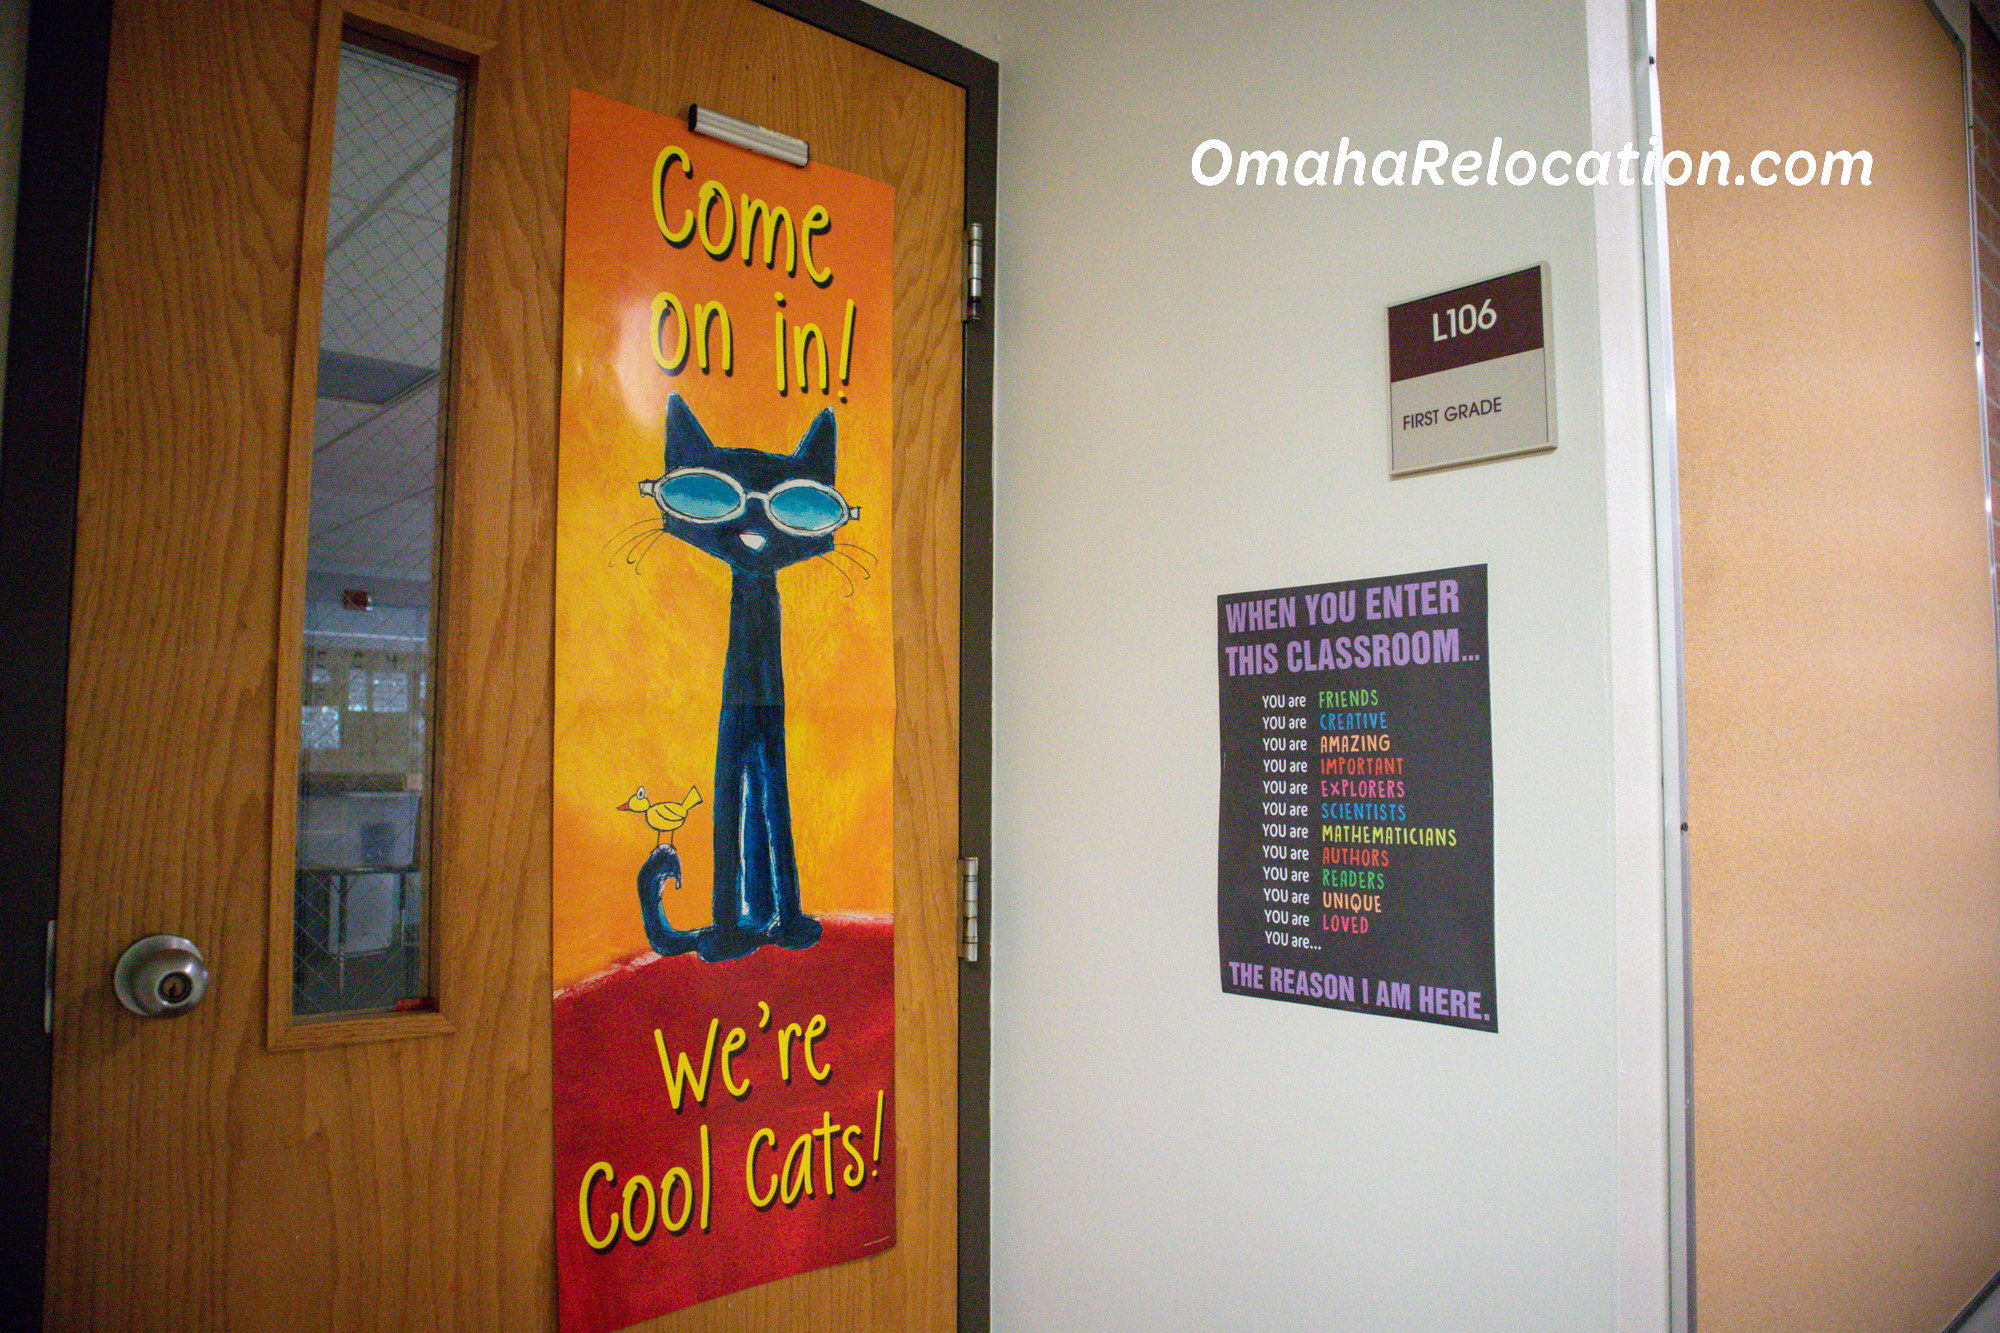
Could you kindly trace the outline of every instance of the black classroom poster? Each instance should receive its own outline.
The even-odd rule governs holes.
[[[1218,910],[1222,989],[1228,992],[1497,1032],[1493,935],[1493,807],[1485,565],[1223,596],[1218,601],[1221,756]]]

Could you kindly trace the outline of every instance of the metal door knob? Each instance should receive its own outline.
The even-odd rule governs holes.
[[[190,1010],[203,999],[210,975],[203,955],[191,941],[176,935],[153,935],[135,942],[123,953],[114,970],[114,990],[123,1007],[142,1017],[170,1017]]]

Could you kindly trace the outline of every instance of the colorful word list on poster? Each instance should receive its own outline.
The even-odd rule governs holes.
[[[1221,596],[1218,600],[1221,755],[1218,910],[1222,988],[1224,992],[1497,1031],[1493,937],[1492,767],[1485,566],[1469,566],[1425,573]]]

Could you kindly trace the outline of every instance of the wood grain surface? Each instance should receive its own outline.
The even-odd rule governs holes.
[[[549,1039],[549,723],[561,229],[568,94],[574,86],[672,115],[696,100],[807,137],[817,158],[896,186],[897,935],[898,1246],[883,1255],[730,1296],[652,1325],[687,1330],[937,1329],[953,1321],[955,1209],[957,651],[963,101],[960,90],[742,0],[694,4],[647,0],[426,0],[420,17],[489,40],[471,94],[453,409],[439,754],[448,767],[436,835],[436,970],[451,1032],[269,1051],[270,880],[292,852],[273,838],[274,719],[298,678],[278,665],[293,614],[281,567],[317,5],[129,0],[117,10],[95,268],[80,511],[58,960],[48,1326],[53,1329],[544,1329],[554,1324]],[[215,983],[201,1008],[173,1021],[139,1022],[116,1008],[107,977],[125,943],[161,928],[189,935],[209,951]]]
[[[1698,1320],[1703,1333],[1935,1333],[2000,1263],[2000,803],[1993,609],[1974,357],[1965,125],[1958,47],[1922,0],[1838,0],[1822,5],[1661,0],[1659,68],[1670,147],[1731,150],[1739,172],[1758,149],[1869,149],[1875,162],[1869,187],[1684,187],[1668,190],[1681,462],[1692,876],[1692,1059]]]

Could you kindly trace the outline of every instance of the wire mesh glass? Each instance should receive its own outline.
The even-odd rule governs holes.
[[[455,199],[464,84],[463,73],[357,35],[342,45],[336,102],[306,568],[293,956],[293,1013],[320,1016],[430,1007],[428,896],[431,748],[443,480],[442,454]]]

